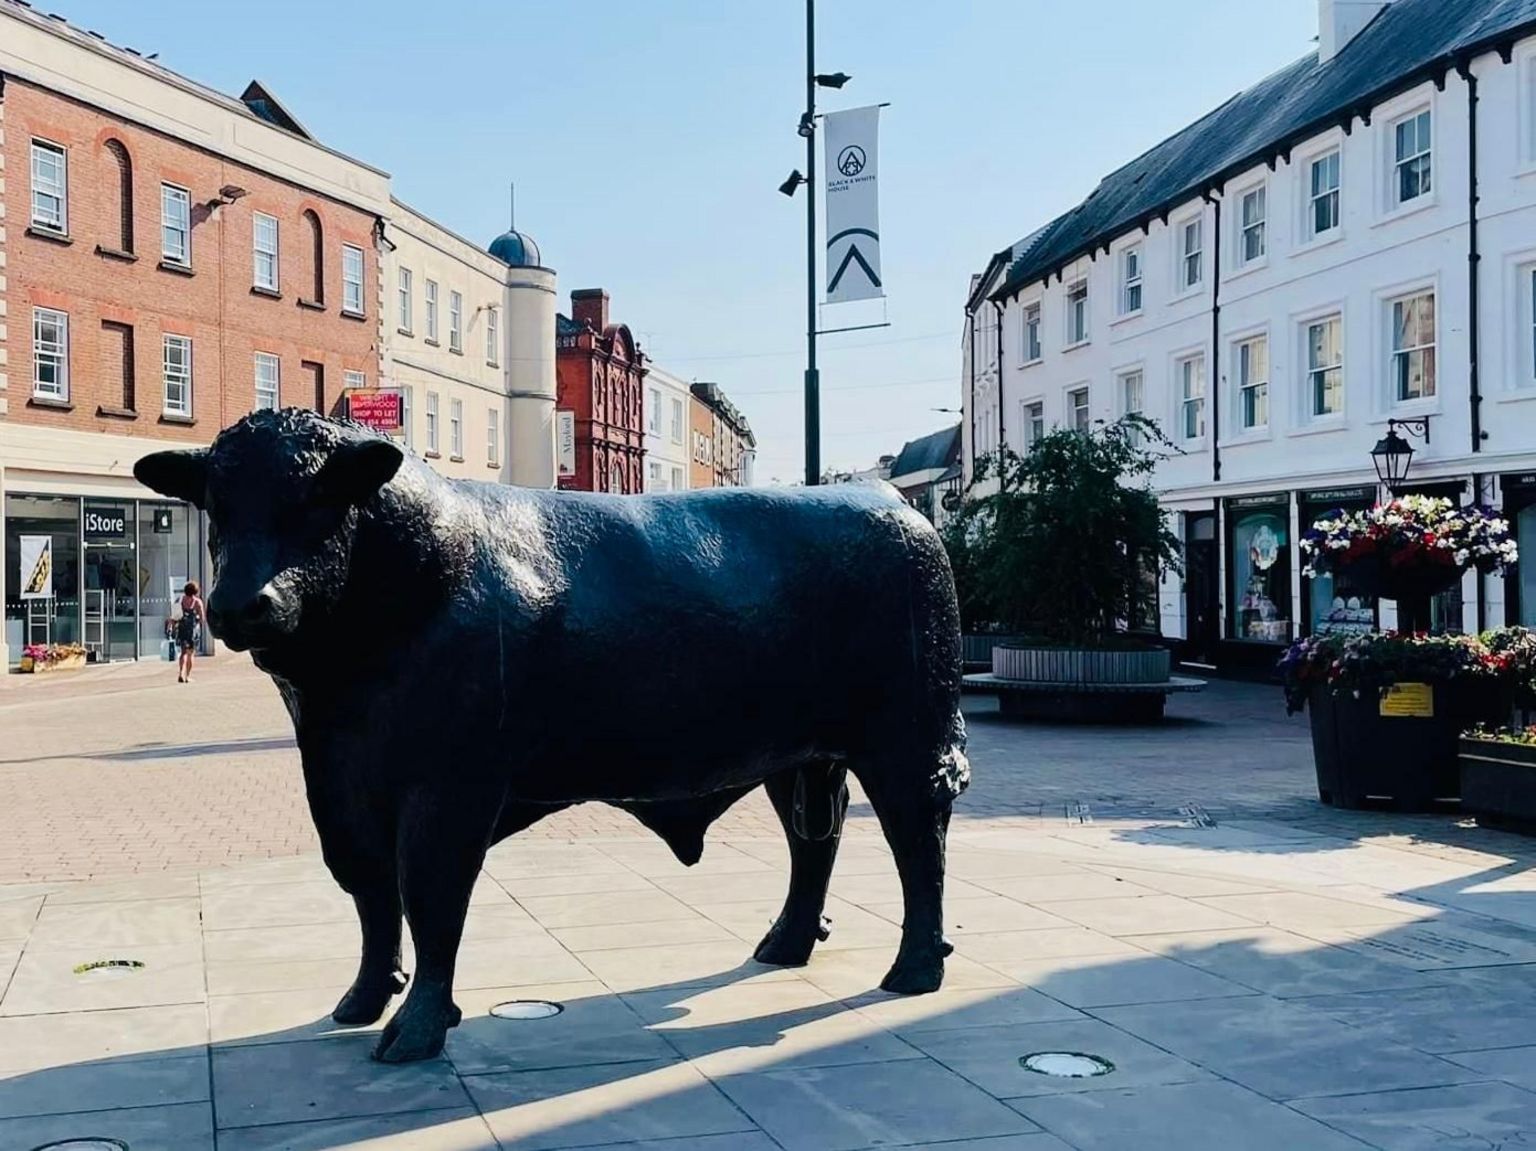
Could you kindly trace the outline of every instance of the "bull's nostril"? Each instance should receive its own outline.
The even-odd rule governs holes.
[[[259,593],[248,602],[242,611],[242,621],[249,624],[258,623],[264,623],[270,620],[274,614],[275,602],[274,597],[269,593],[264,591]]]

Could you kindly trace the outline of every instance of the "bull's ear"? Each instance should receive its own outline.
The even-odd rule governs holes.
[[[155,452],[141,458],[134,465],[133,474],[141,484],[163,495],[190,503],[201,509],[205,507],[208,463],[206,449]]]
[[[334,449],[316,477],[312,491],[317,501],[338,506],[362,504],[392,479],[403,461],[403,453],[396,445],[381,439],[366,439],[346,443]]]

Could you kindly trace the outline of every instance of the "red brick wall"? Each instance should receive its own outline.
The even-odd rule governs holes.
[[[644,492],[644,439],[642,405],[644,369],[626,327],[612,326],[604,333],[584,332],[569,346],[561,345],[557,351],[557,407],[575,412],[576,438],[576,473],[562,480],[562,488],[608,492],[613,468],[619,467],[624,494]]]
[[[377,323],[378,271],[371,215],[12,78],[4,90],[8,278],[9,422],[203,442],[254,406],[254,352],[267,352],[281,357],[281,402],[310,405],[314,390],[301,364],[322,364],[328,405],[339,391],[345,370],[363,370],[371,384],[378,379]],[[32,405],[32,309],[39,304],[69,313],[71,410]],[[68,149],[68,246],[26,233],[31,216],[30,145],[38,136]],[[193,338],[193,425],[162,421],[162,332]],[[191,277],[161,269],[161,181],[189,189],[191,201]],[[259,210],[279,221],[279,299],[253,293],[252,215]],[[118,247],[121,231],[119,164],[105,145],[120,140],[132,160],[134,261],[115,259],[97,249]],[[122,372],[115,362],[122,340],[102,331],[103,322],[132,325],[137,413],[134,419],[98,414],[122,404]],[[364,250],[363,320],[342,317],[342,243]],[[310,209],[321,222],[325,262],[324,309],[298,306],[313,295],[313,237],[301,215]],[[248,196],[212,211],[207,205],[226,184],[245,188]]]

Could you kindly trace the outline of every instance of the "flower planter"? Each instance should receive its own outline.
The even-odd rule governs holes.
[[[1489,821],[1536,825],[1536,745],[1486,739],[1470,736],[1461,738],[1459,750],[1460,782],[1463,808]]]
[[[1171,654],[1167,649],[1121,650],[1047,648],[998,644],[991,651],[992,674],[1001,679],[1064,684],[1155,684],[1168,682],[1171,670]]]
[[[23,657],[18,666],[20,672],[26,674],[42,674],[79,669],[86,666],[87,658],[82,654],[73,654],[50,660],[37,660],[30,657]]]
[[[1427,684],[1432,715],[1383,714],[1383,702],[1375,691],[1335,693],[1323,685],[1314,688],[1308,699],[1318,792],[1322,803],[1350,809],[1383,802],[1400,810],[1428,810],[1438,801],[1460,798],[1459,733],[1479,723],[1498,723],[1509,714],[1502,692],[1483,682],[1444,682]]]

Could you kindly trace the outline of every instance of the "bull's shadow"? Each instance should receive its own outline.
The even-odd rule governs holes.
[[[1513,869],[1501,865],[1410,891],[1458,909],[1449,915],[1356,928],[1337,946],[1262,924],[1197,931],[1170,920],[1164,934],[1108,941],[1109,955],[1059,954],[1067,927],[957,935],[949,986],[937,996],[904,999],[873,991],[886,949],[819,950],[808,968],[792,973],[749,964],[649,986],[637,972],[617,994],[592,981],[518,988],[518,958],[506,958],[507,987],[460,993],[467,1014],[441,1059],[399,1067],[369,1062],[376,1029],[340,1030],[318,1015],[286,1028],[230,1027],[214,1046],[155,1042],[170,1014],[200,1015],[202,1006],[93,1013],[102,1033],[92,1042],[54,1018],[0,1019],[0,1069],[53,1058],[52,1065],[0,1077],[0,1147],[27,1149],[61,1138],[116,1137],[136,1151],[275,1151],[331,1151],[394,1135],[400,1147],[559,1148],[695,1136],[679,1146],[769,1151],[776,1144],[793,1148],[896,1146],[993,1137],[1029,1151],[1060,1151],[1061,1143],[1028,1134],[1041,1125],[1073,1147],[1248,1147],[1261,1131],[1277,1146],[1342,1151],[1345,1147],[1398,1145],[1395,1122],[1421,1131],[1426,1107],[1442,1129],[1452,1103],[1466,1137],[1501,1146],[1536,1131],[1536,1097],[1516,1085],[1526,1073],[1500,1049],[1524,1048],[1536,1023],[1536,930],[1522,927],[1523,896],[1499,889]],[[1116,1066],[1102,1081],[1051,1081],[1022,1069],[1019,1057],[1043,1050],[1089,1052]],[[1492,930],[1508,951],[1501,959],[1465,952],[1462,967],[1411,956],[1426,946],[1425,921],[1444,938]],[[551,1019],[512,1022],[485,1014],[491,1002],[528,996],[562,1000],[567,1010]],[[80,1059],[94,1045],[113,1054]]]

